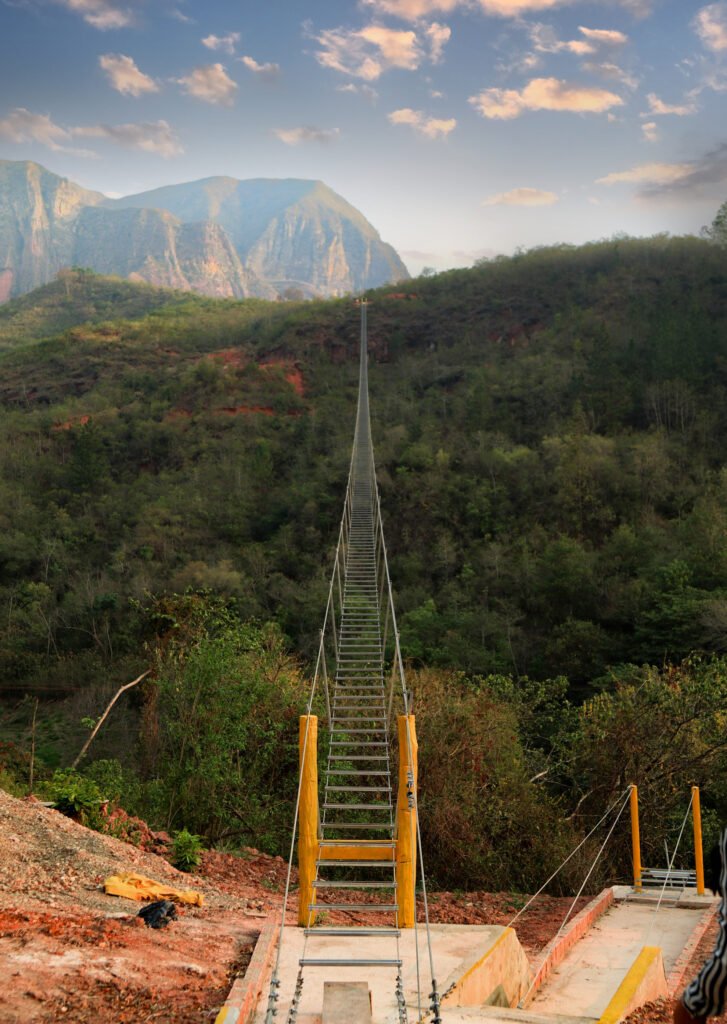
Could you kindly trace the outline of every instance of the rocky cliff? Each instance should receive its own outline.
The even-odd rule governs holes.
[[[49,281],[63,267],[78,265],[159,285],[197,291],[214,296],[341,295],[409,276],[395,250],[384,242],[362,214],[320,181],[263,179],[244,181],[220,177],[166,187],[115,201],[85,189],[31,162],[0,161],[0,303]]]

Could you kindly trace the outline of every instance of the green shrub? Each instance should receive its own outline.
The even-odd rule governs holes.
[[[191,833],[185,828],[174,833],[172,852],[172,864],[181,871],[190,872],[199,866],[204,848],[200,836]]]
[[[62,769],[55,772],[48,788],[49,795],[58,810],[65,814],[78,819],[81,823],[90,827],[96,827],[100,821],[100,808],[104,798],[96,782],[70,769]]]

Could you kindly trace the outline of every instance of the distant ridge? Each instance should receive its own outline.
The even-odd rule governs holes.
[[[298,297],[343,295],[409,277],[405,265],[362,214],[321,181],[297,179],[256,179],[242,181],[224,176],[164,187],[116,200],[85,189],[31,161],[0,161],[0,303],[48,282],[62,268],[76,265],[153,284],[222,297]]]

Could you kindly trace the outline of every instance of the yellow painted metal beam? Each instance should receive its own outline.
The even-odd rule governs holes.
[[[693,823],[696,877],[697,889],[698,895],[704,895],[705,887],[701,814],[700,794],[699,787],[693,785],[692,789],[693,799],[692,809],[693,813]]]
[[[642,872],[640,842],[638,798],[638,790],[637,786],[632,784],[630,794],[631,829],[632,835],[632,844],[634,889],[640,891],[642,887]]]
[[[397,888],[398,922],[400,928],[414,928],[416,913],[415,891],[417,850],[415,808],[418,762],[418,747],[416,735],[415,717],[400,715],[397,722],[399,749],[399,780],[397,806],[396,884]]]
[[[309,910],[309,905],[315,903],[315,890],[313,884],[315,877],[319,844],[318,829],[319,810],[318,801],[318,756],[317,751],[318,719],[315,715],[299,717],[299,758],[301,781],[299,812],[298,865],[299,875],[299,897],[298,924],[302,927],[312,926],[315,919],[315,912]]]

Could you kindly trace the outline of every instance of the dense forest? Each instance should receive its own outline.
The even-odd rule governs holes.
[[[404,652],[420,717],[424,838],[437,881],[454,885],[534,885],[633,778],[643,786],[646,848],[659,852],[683,816],[691,783],[701,784],[708,832],[727,816],[727,458],[727,249],[707,239],[657,237],[535,250],[369,292],[370,379],[374,442]],[[84,763],[84,780],[160,825],[192,828],[211,841],[281,849],[291,819],[298,716],[318,635],[350,454],[357,382],[358,312],[353,300],[297,303],[213,300],[103,278],[79,269],[0,309],[0,783],[24,791],[34,715],[35,771],[42,780],[68,767],[115,689],[149,667],[153,673],[113,713]]]

